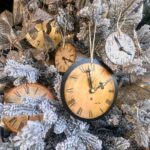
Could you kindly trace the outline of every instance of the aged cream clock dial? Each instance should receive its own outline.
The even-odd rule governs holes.
[[[136,49],[135,51],[135,46],[133,41],[129,36],[122,32],[118,33],[120,32],[115,32],[110,35],[109,36],[106,41],[106,45],[105,47],[106,53],[109,59],[115,64],[122,65],[126,64],[130,62],[134,59],[135,53]]]
[[[38,95],[38,97],[42,96],[40,97],[44,97],[48,99],[53,99],[53,95],[52,94],[47,88],[42,85],[38,84],[24,84],[19,86],[18,86],[10,90],[4,94],[4,98],[5,102],[10,103],[17,103],[17,104],[21,103],[21,98],[24,97],[29,96],[27,97],[36,98]]]
[[[51,92],[45,87],[39,84],[25,84],[21,85],[12,89],[6,93],[5,92],[4,99],[5,103],[15,103],[19,104],[23,103],[21,101],[22,98],[27,96],[30,97],[34,98],[39,97],[39,96],[44,97],[51,100],[54,99],[54,98]],[[39,115],[30,116],[26,115],[22,115],[13,117],[5,117],[3,120],[5,126],[11,131],[16,133],[26,124],[28,120],[34,120],[32,121],[38,120],[40,120],[39,121],[43,119],[43,115],[41,114],[37,114]]]
[[[26,34],[26,38],[27,40],[33,47],[44,50],[45,49],[47,49],[45,48],[49,46],[47,45],[46,44],[44,38],[44,32],[47,33],[52,40],[54,44],[55,47],[57,47],[57,46],[62,40],[60,31],[59,33],[55,22],[54,21],[52,22],[46,21],[42,23],[36,24],[35,28],[28,33]]]
[[[55,56],[55,63],[56,67],[58,70],[58,71],[63,73],[67,71],[70,66],[75,62],[77,56],[76,52],[76,48],[71,44],[70,43],[66,43],[63,47],[63,45],[58,48],[56,53]]]
[[[43,115],[42,114],[40,115],[29,116],[27,115],[22,115],[15,117],[7,117],[3,119],[4,124],[7,129],[11,131],[16,133],[22,129],[27,123],[28,120],[34,121],[38,121],[36,120],[41,121],[43,119]]]
[[[65,73],[62,81],[61,94],[63,101],[64,104],[68,111],[74,116],[82,120],[91,120],[96,119],[103,116],[111,107],[116,97],[117,93],[117,83],[115,78],[111,70],[104,64],[94,59],[93,63],[92,65],[90,59],[81,59],[83,60],[77,62],[71,66],[67,72]]]

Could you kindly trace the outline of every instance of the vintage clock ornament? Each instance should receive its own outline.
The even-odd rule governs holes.
[[[39,84],[24,84],[9,90],[6,94],[5,92],[4,98],[4,102],[7,103],[14,103],[19,104],[23,103],[21,101],[22,98],[27,96],[33,98],[33,99],[37,97],[44,97],[51,100],[55,98],[53,96],[51,92],[45,87]],[[5,126],[11,131],[16,133],[26,124],[28,120],[33,120],[33,121],[37,120],[41,121],[43,117],[42,113],[37,115],[31,116],[26,115],[22,115],[13,117],[5,117],[3,120]]]
[[[48,34],[54,44],[55,48],[60,43],[62,39],[61,38],[61,34],[58,30],[56,24],[56,22],[54,21],[50,22],[48,21],[44,21],[44,22],[36,24],[36,25],[33,30],[32,30],[28,33],[26,34],[26,38],[29,43],[34,47],[38,49],[45,50],[47,49],[49,45],[46,44],[44,36],[44,33]]]
[[[117,82],[115,76],[114,76],[112,71],[103,62],[96,60],[98,59],[93,59],[94,46],[91,50],[90,48],[91,55],[91,59],[87,59],[85,58],[79,61],[72,65],[64,75],[62,80],[61,93],[63,104],[72,115],[82,120],[93,120],[103,116],[103,115],[107,113],[112,106],[117,95],[118,88],[117,87]],[[95,33],[96,31],[96,26],[95,28]],[[94,44],[94,39],[93,42]]]
[[[55,56],[55,65],[58,71],[63,73],[67,71],[70,66],[75,62],[77,56],[76,49],[71,43],[65,43],[65,44],[60,46],[57,50]]]
[[[63,29],[61,30],[63,31],[60,30],[62,38],[62,43],[58,48],[55,55],[55,65],[58,71],[62,73],[66,72],[71,65],[75,62],[77,55],[75,46],[73,44],[66,42],[66,22],[65,20],[65,25]]]
[[[135,51],[135,46],[133,41],[129,36],[122,32],[115,32],[110,35],[109,36],[106,41],[106,43],[105,50],[106,48],[106,53],[108,57],[113,63],[118,65],[122,65],[132,62],[133,58],[134,60],[135,53],[136,49]]]
[[[98,118],[104,115],[111,107],[112,106],[117,94],[117,83],[115,78],[112,72],[107,66],[95,59],[91,65],[91,63],[90,59],[84,59],[80,61],[71,66],[67,72],[65,74],[63,78],[61,90],[61,93],[64,104],[71,113],[72,114],[77,117],[84,120],[90,120]]]

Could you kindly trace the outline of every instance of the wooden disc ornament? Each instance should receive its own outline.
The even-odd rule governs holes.
[[[23,97],[30,97],[34,99],[34,98],[39,97],[44,97],[50,100],[54,99],[53,95],[52,95],[51,91],[50,91],[45,87],[39,84],[24,84],[9,90],[6,94],[5,92],[4,97],[5,103],[13,103],[20,104],[22,103],[21,100]],[[13,117],[5,117],[3,120],[5,126],[11,131],[16,133],[26,124],[28,120],[33,120],[33,121],[37,120],[41,121],[43,117],[42,113],[37,115],[31,116],[26,115],[22,115]]]
[[[54,44],[54,45],[56,48],[58,44],[62,41],[61,38],[61,34],[58,30],[55,22],[44,21],[43,23],[36,24],[35,28],[28,33],[26,34],[26,38],[29,43],[34,47],[38,49],[46,50],[45,49],[49,46],[47,45],[46,44],[44,36],[44,32],[49,35],[49,36]]]

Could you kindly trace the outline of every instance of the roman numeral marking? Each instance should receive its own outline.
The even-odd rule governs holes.
[[[70,78],[76,80],[77,78],[77,76],[73,76],[75,75],[71,76],[70,77]]]
[[[114,90],[109,90],[109,93],[114,93]]]
[[[24,123],[22,121],[19,125],[18,129],[22,129],[24,127]]]
[[[72,88],[65,90],[69,93],[72,93],[73,92],[73,88]]]
[[[79,68],[82,73],[85,73],[86,71],[84,67],[82,66],[79,67]]]
[[[17,121],[16,117],[13,117],[13,118],[9,120],[9,123],[12,125],[10,126],[14,126],[14,125]]]
[[[29,95],[29,86],[26,84],[24,87],[24,89],[27,95],[28,93]]]
[[[75,105],[76,103],[75,99],[70,99],[72,100],[68,101],[68,105],[71,107]]]
[[[93,115],[92,111],[89,111],[89,117],[92,118],[93,118]]]
[[[45,93],[40,97],[46,97],[47,95],[47,93]]]
[[[37,90],[38,92],[38,87],[37,87],[34,93],[36,96]]]
[[[100,107],[100,110],[103,114],[103,111]]]
[[[82,108],[80,107],[77,112],[77,116],[78,114],[80,116],[82,113]]]
[[[98,102],[94,104],[99,105],[102,103]]]
[[[107,98],[105,102],[109,105],[111,105],[113,103],[108,99]]]
[[[13,93],[18,97],[21,97],[20,93],[16,90],[17,91]]]

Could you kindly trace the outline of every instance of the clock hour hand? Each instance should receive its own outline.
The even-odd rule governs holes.
[[[67,65],[67,61],[64,59],[63,59],[66,65]]]
[[[129,55],[133,55],[128,51],[124,50],[124,48],[121,44],[116,36],[114,38],[116,42],[119,47],[119,50],[122,51],[123,51]]]
[[[66,61],[73,63],[73,61],[65,57],[62,57],[63,60]]]

